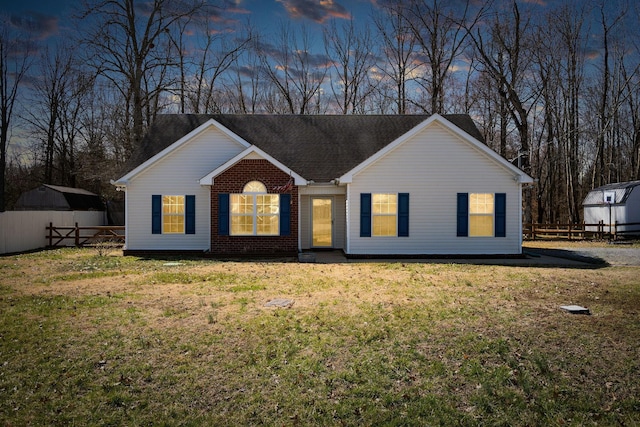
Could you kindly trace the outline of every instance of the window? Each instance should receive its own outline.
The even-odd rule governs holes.
[[[409,237],[409,193],[378,193],[374,194],[368,193],[360,193],[360,237],[386,236]]]
[[[280,211],[280,196],[277,194],[266,194],[267,190],[265,185],[258,181],[251,181],[244,186],[242,194],[230,194],[230,235],[279,235]]]
[[[397,194],[372,194],[372,216],[373,236],[397,236]]]
[[[471,193],[469,196],[469,236],[494,236],[494,195],[490,193]]]
[[[151,220],[152,226],[152,234],[195,234],[195,212],[196,206],[195,199],[195,195],[152,195],[152,216]]]
[[[457,193],[457,236],[462,237],[472,236],[473,237],[506,237],[506,193]]]
[[[185,229],[185,200],[184,196],[162,196],[162,231],[164,234],[175,233],[184,233]]]

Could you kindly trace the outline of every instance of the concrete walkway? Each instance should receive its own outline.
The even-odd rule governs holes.
[[[408,259],[396,258],[350,259],[346,257],[342,251],[327,251],[305,252],[305,260],[300,262],[312,262],[324,264],[343,263],[374,262],[386,263],[390,262],[419,263],[442,263],[488,265],[544,267],[593,268],[604,267],[608,265],[604,260],[578,256],[572,257],[570,251],[556,251],[552,253],[548,253],[543,250],[534,250],[526,249],[524,258],[427,258],[406,258]]]

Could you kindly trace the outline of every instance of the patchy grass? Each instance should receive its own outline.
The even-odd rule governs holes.
[[[640,423],[640,386],[636,378],[640,368],[639,267],[613,267],[591,270],[418,263],[361,263],[329,265],[198,260],[179,260],[179,265],[133,257],[98,256],[91,250],[66,249],[0,258],[0,419],[7,425],[140,425],[161,423],[167,425],[523,425],[636,425]],[[579,304],[591,308],[592,316],[569,315],[558,309],[561,304]],[[266,308],[265,303],[275,297],[295,300],[291,309]]]

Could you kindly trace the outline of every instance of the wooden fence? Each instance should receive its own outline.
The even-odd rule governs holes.
[[[126,226],[86,226],[80,227],[76,221],[75,226],[59,227],[54,227],[51,222],[46,229],[48,230],[47,237],[49,247],[64,246],[75,246],[77,247],[107,242],[120,244],[124,244],[125,240],[124,231]],[[68,242],[72,239],[72,243]]]
[[[579,239],[583,240],[596,239],[607,239],[614,240],[618,238],[633,235],[640,236],[640,223],[622,223],[606,224],[602,221],[595,224],[588,224],[584,223],[576,224],[565,223],[547,224],[523,224],[523,235],[525,239],[566,239],[570,240]]]

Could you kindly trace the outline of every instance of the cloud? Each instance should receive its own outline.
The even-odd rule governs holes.
[[[282,4],[292,18],[306,18],[318,23],[322,23],[329,18],[337,18],[350,19],[350,14],[346,8],[333,0],[276,0]]]
[[[255,78],[259,74],[264,73],[264,69],[260,66],[256,66],[242,65],[243,66],[232,67],[232,70],[238,74],[243,77],[251,78]]]
[[[228,23],[237,22],[237,19],[230,19],[228,15],[244,15],[252,13],[245,8],[241,7],[239,3],[226,0],[213,5],[204,6],[203,11],[211,21],[219,23],[221,22]]]
[[[231,0],[219,0],[213,4],[205,3],[193,13],[189,16],[198,20],[208,20],[219,25],[223,25],[238,26],[238,20],[231,15],[243,15],[250,14],[250,11],[245,8],[240,7],[239,2]],[[140,16],[149,17],[157,6],[152,2],[135,2],[134,6],[137,12]],[[183,10],[183,3],[177,2],[168,2],[165,12],[176,13],[181,13]]]
[[[301,58],[304,63],[311,67],[318,68],[326,68],[334,64],[331,58],[324,54],[317,54],[302,50],[289,50],[288,47],[286,53],[282,48],[269,43],[261,42],[257,42],[256,46],[259,51],[276,61],[281,61],[287,54],[291,57],[290,60],[293,64],[298,61],[291,56],[296,56],[297,58]]]
[[[44,40],[58,32],[58,18],[54,16],[31,11],[28,11],[21,15],[12,15],[10,19],[11,24],[18,29],[23,30],[33,35],[34,38],[38,40]]]

